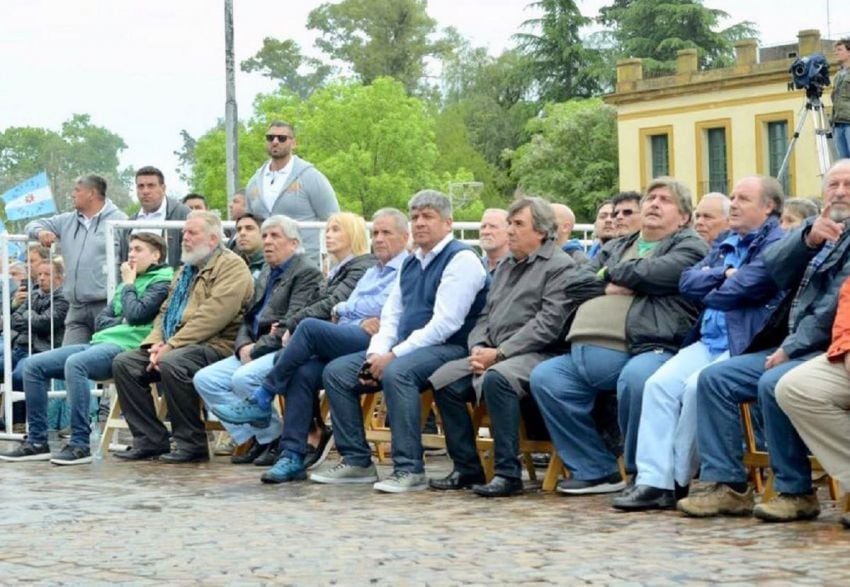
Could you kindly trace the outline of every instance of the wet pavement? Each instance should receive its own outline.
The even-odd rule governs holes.
[[[835,505],[821,492],[824,511],[817,521],[773,526],[750,519],[687,520],[674,512],[627,514],[611,510],[608,496],[566,497],[532,490],[517,498],[487,500],[466,492],[440,495],[431,491],[397,495],[378,494],[368,486],[326,486],[305,482],[271,486],[259,483],[260,467],[231,465],[227,457],[217,457],[207,465],[167,465],[154,462],[126,463],[108,456],[92,465],[61,467],[44,462],[0,464],[0,583],[143,584],[421,585],[494,584],[692,585],[719,582],[730,585],[769,584],[850,585],[850,531],[842,530]],[[427,460],[428,473],[445,476],[451,465],[445,456]],[[380,466],[381,476],[389,474],[389,467]],[[1,451],[12,443],[0,442]]]

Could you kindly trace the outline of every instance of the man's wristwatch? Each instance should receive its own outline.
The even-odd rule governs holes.
[[[506,359],[507,358],[506,356],[501,348],[497,348],[497,350],[495,358],[495,362],[500,362]]]

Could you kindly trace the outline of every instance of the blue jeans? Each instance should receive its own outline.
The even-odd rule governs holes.
[[[783,493],[803,493],[811,490],[811,472],[807,449],[788,418],[778,405],[775,395],[776,384],[783,375],[816,354],[787,361],[766,371],[764,365],[767,356],[774,352],[770,350],[738,356],[706,368],[699,374],[697,400],[698,441],[701,464],[701,480],[713,482],[746,482],[747,472],[743,464],[743,434],[739,407],[742,402],[758,400],[762,409],[771,467],[775,474],[775,489]]]
[[[850,124],[844,123],[836,123],[833,128],[833,139],[839,159],[850,158]]]
[[[12,382],[12,389],[18,391],[23,391],[23,360],[29,356],[26,347],[14,346],[11,350]],[[0,348],[0,381],[5,377],[5,355],[1,346]]]
[[[88,380],[100,380],[112,378],[112,360],[124,350],[119,346],[108,342],[94,345],[84,344],[65,346],[31,356],[24,364],[23,383],[26,401],[30,441],[37,444],[47,443],[47,417],[48,389],[50,379],[65,379],[67,396],[71,412],[71,433],[70,446],[89,447],[90,424],[91,388]]]
[[[696,391],[699,372],[708,365],[730,358],[728,352],[714,353],[701,340],[682,349],[651,376],[645,385],[636,454],[637,472],[636,484],[648,485],[653,487],[672,490],[675,482],[684,487],[689,484],[698,467],[696,444],[697,425],[696,418]]]
[[[597,394],[614,392],[620,372],[631,358],[628,353],[590,345],[575,344],[570,353],[544,361],[532,371],[530,379],[531,392],[537,402],[558,454],[575,479],[584,480],[593,480],[611,475],[618,471],[617,459],[605,446],[592,417],[592,412]]]
[[[435,370],[446,362],[466,356],[467,352],[463,346],[447,344],[421,348],[395,359],[385,369],[381,383],[392,429],[392,455],[395,472],[408,471],[418,473],[424,472],[421,438],[421,408],[419,395],[427,379]],[[365,351],[342,356],[330,362],[324,370],[323,377],[324,386],[330,402],[336,447],[346,463],[355,466],[368,466],[371,462],[371,451],[366,440],[360,404],[360,394],[367,392],[358,385],[357,375],[366,357]]]
[[[623,440],[623,449],[624,467],[627,473],[633,474],[637,471],[636,460],[638,437],[642,411],[644,389],[647,381],[655,372],[671,358],[673,354],[662,349],[657,349],[635,355],[627,362],[620,372],[617,381],[617,405],[619,425]]]
[[[227,405],[250,397],[272,367],[275,357],[274,353],[269,353],[242,365],[240,360],[232,355],[209,365],[196,372],[192,380],[196,391],[208,407]],[[262,445],[278,440],[281,430],[281,422],[276,412],[272,409],[272,422],[267,428],[257,428],[249,424],[240,424],[222,423],[237,444],[241,444],[254,437]]]
[[[285,396],[285,408],[283,416],[283,432],[281,438],[281,448],[284,456],[299,456],[303,458],[306,453],[308,435],[313,417],[315,399],[318,391],[322,386],[322,372],[328,362],[339,357],[364,350],[368,347],[370,335],[358,325],[352,324],[341,325],[313,318],[308,318],[299,323],[285,348],[276,355],[274,365],[263,381],[262,386],[264,390]]]

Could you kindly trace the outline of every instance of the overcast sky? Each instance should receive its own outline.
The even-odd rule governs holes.
[[[197,137],[224,115],[224,81],[223,0],[0,0],[0,131],[11,126],[36,126],[56,129],[74,113],[90,113],[93,122],[120,134],[128,145],[121,157],[123,165],[156,165],[164,170],[171,193],[182,194],[186,188],[176,180],[174,150],[179,149],[181,128]],[[730,13],[732,22],[749,19],[759,28],[763,45],[795,40],[799,29],[819,28],[824,36],[830,29],[834,37],[850,30],[850,1],[800,0],[707,0],[704,4]],[[511,38],[523,21],[536,15],[526,7],[530,0],[428,0],[428,11],[441,27],[453,26],[477,46],[486,46],[493,55],[512,45]],[[260,48],[263,37],[293,38],[306,50],[312,50],[313,36],[305,27],[307,15],[321,1],[234,0],[236,64],[253,55]],[[240,117],[250,118],[253,98],[259,92],[270,91],[277,85],[257,74],[237,73],[237,94]],[[585,15],[594,16],[606,0],[579,0],[579,6]]]

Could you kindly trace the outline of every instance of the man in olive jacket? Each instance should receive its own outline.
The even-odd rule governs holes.
[[[626,442],[627,469],[633,465],[642,390],[646,379],[677,351],[698,316],[699,305],[679,294],[680,273],[706,256],[708,246],[690,226],[692,208],[690,189],[675,179],[662,177],[652,181],[641,201],[641,229],[637,233],[610,242],[585,268],[597,272],[600,295],[586,302],[578,309],[567,339],[572,345],[569,354],[546,361],[534,369],[531,378],[531,388],[559,454],[572,474],[571,478],[561,482],[557,490],[569,494],[600,493],[618,491],[624,487],[615,455],[605,446],[591,415],[596,398],[617,392],[620,426]]]
[[[564,351],[563,342],[568,319],[579,303],[582,285],[595,281],[595,277],[586,271],[584,280],[576,271],[577,263],[562,249],[556,239],[558,225],[553,207],[547,201],[534,197],[524,197],[514,202],[508,212],[508,244],[511,254],[497,266],[484,309],[468,338],[469,356],[447,363],[429,377],[443,421],[449,455],[454,463],[453,471],[444,479],[431,479],[429,483],[434,490],[451,490],[472,487],[474,492],[485,497],[509,496],[523,491],[519,450],[520,399],[528,395],[528,379],[533,368],[542,361]],[[476,450],[473,426],[466,404],[481,399],[486,403],[491,422],[490,430],[495,442],[495,476],[489,484],[484,485],[484,472]]]
[[[183,232],[182,257],[183,265],[174,278],[171,292],[155,320],[152,332],[138,349],[122,353],[113,360],[113,374],[123,412],[134,438],[134,448],[115,456],[129,460],[142,460],[160,456],[162,462],[179,463],[203,461],[209,459],[205,427],[200,418],[200,400],[192,385],[192,377],[196,371],[230,354],[247,305],[253,293],[253,281],[246,265],[236,254],[222,247],[222,223],[215,214],[203,210],[189,213]],[[176,450],[170,453],[168,431],[156,414],[149,386],[156,381],[158,390],[166,398]]]

